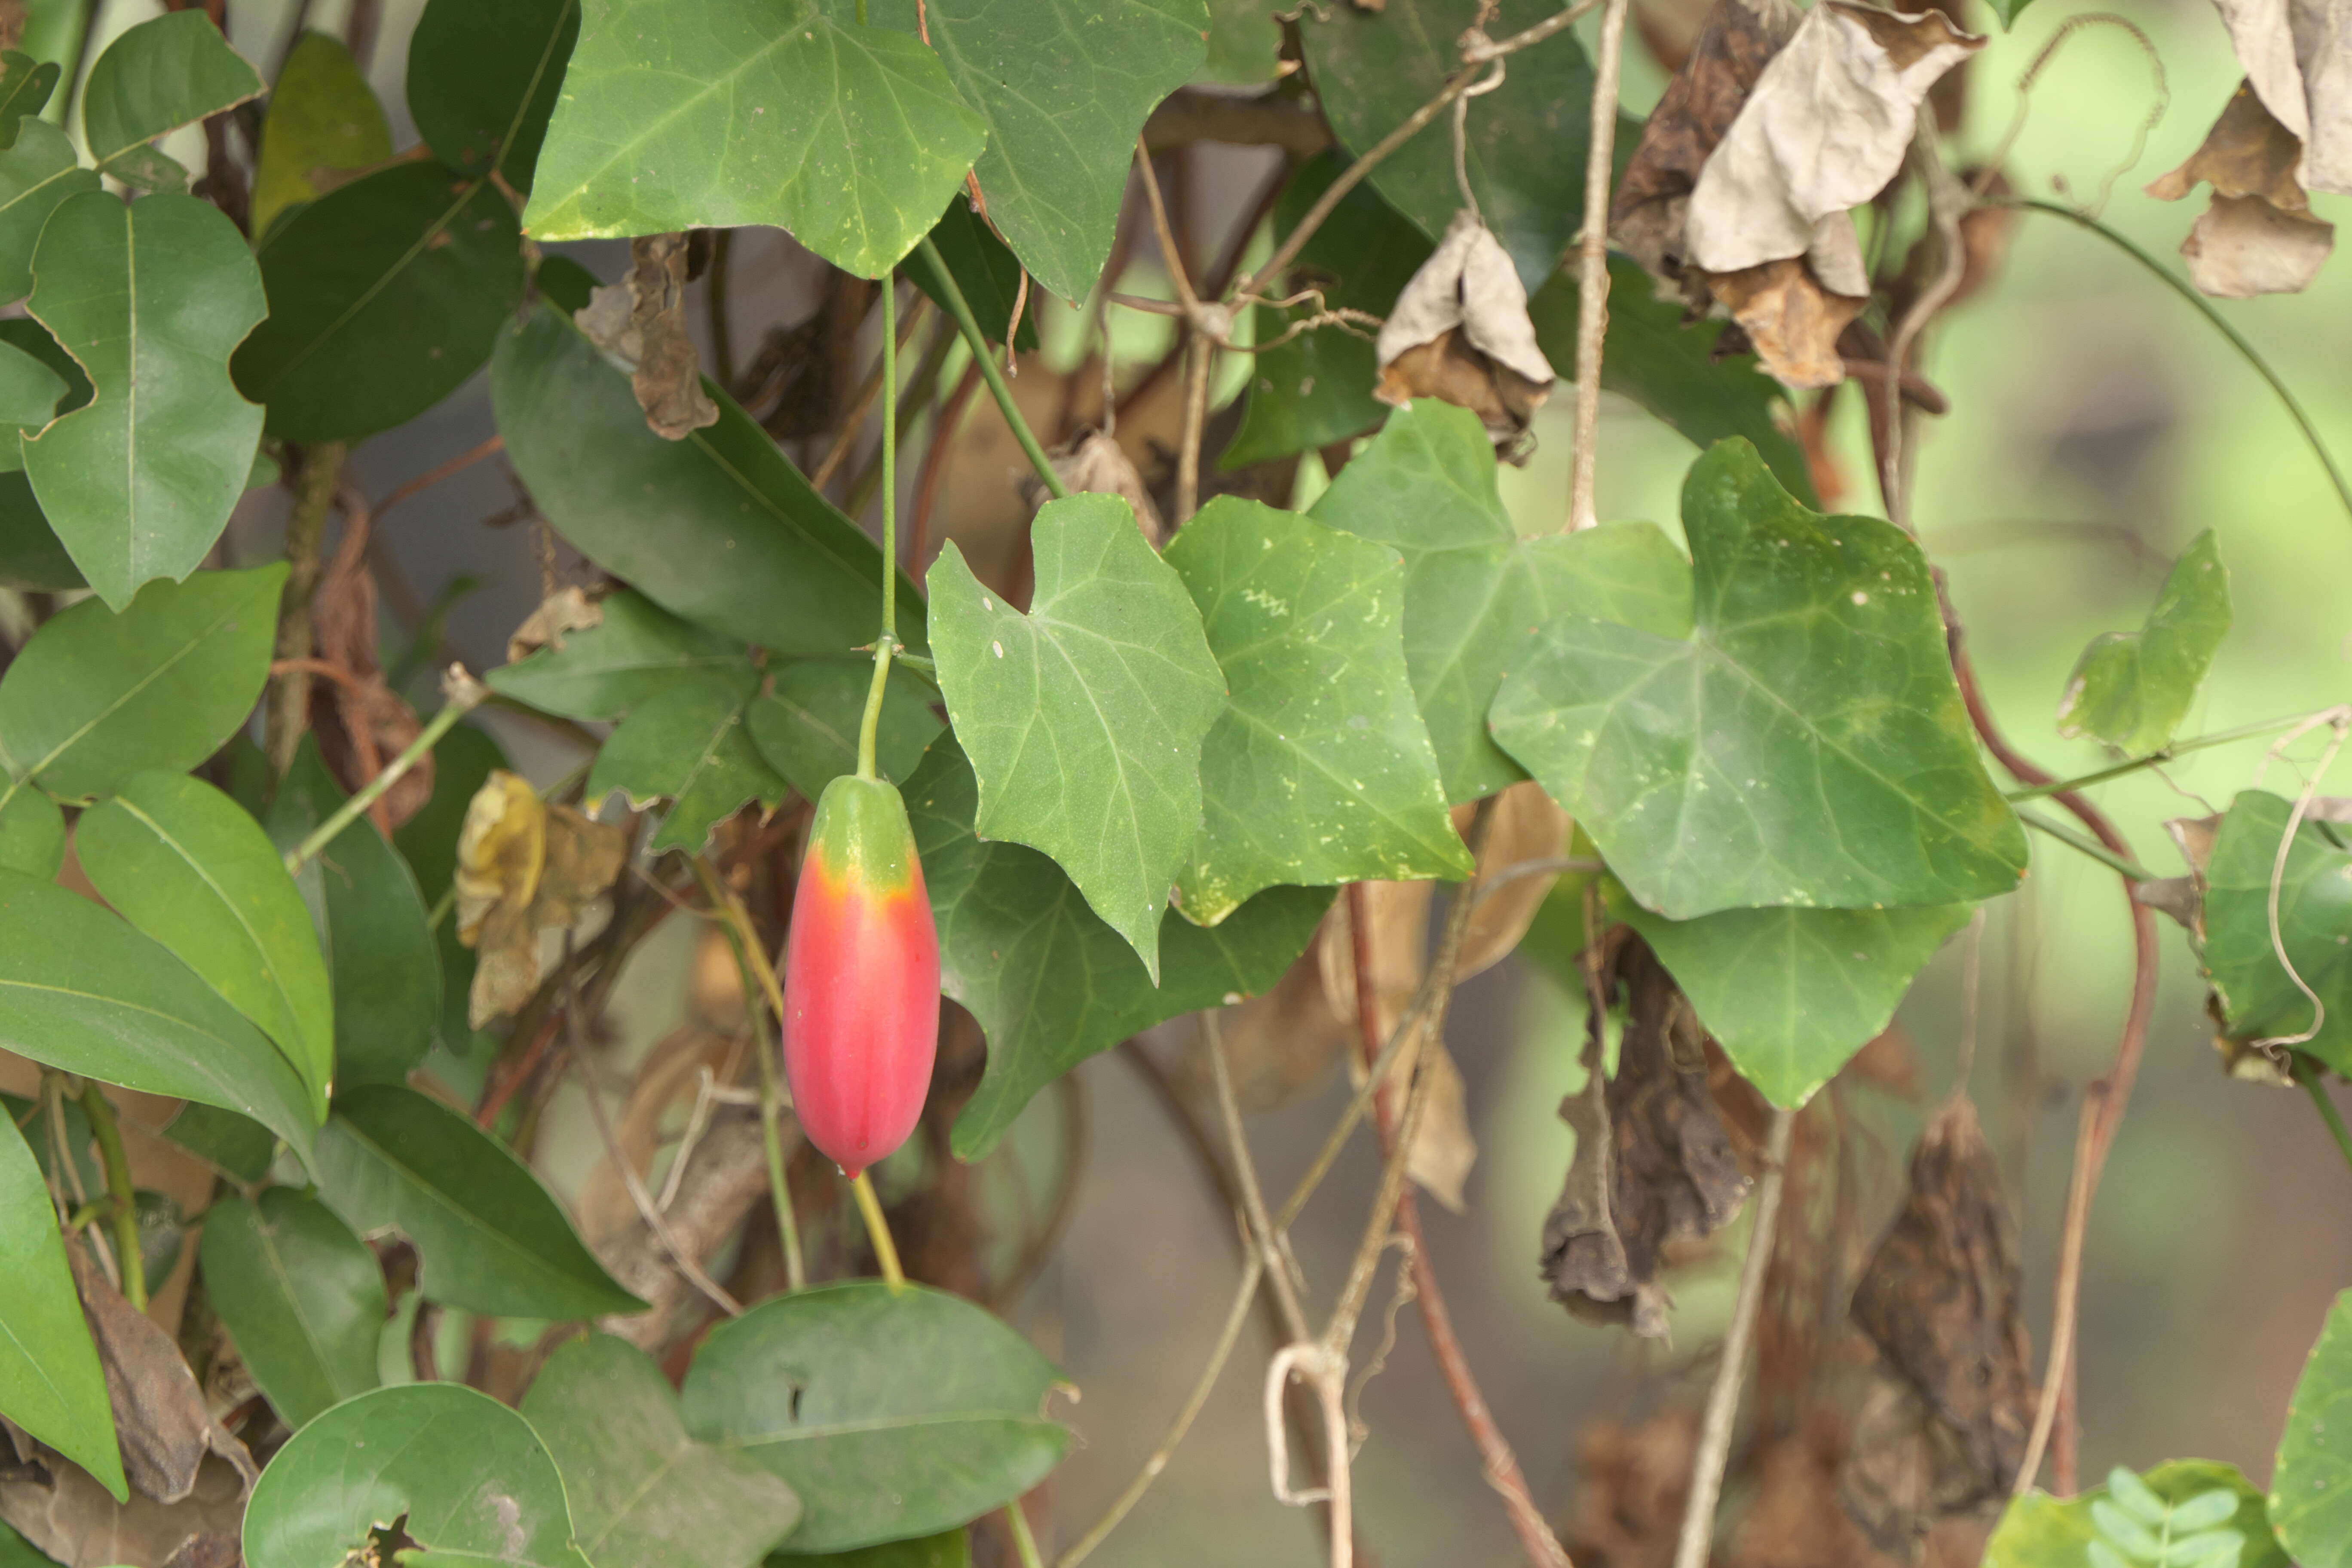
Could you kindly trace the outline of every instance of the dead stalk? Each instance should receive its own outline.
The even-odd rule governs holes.
[[[1705,1568],[1747,1360],[1758,1316],[1780,1207],[1794,1113],[1776,1108],[1768,1138],[1763,1175],[1758,1191],[1753,1224],[1732,1316],[1705,1411],[1692,1480],[1675,1560],[1675,1568]]]
[[[1595,498],[1600,384],[1608,314],[1607,229],[1622,46],[1628,6],[1627,0],[1607,0],[1601,21],[1591,108],[1580,264],[1580,299],[1570,530],[1594,528],[1598,521]]]

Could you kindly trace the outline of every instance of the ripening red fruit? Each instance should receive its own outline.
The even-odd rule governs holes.
[[[808,1140],[853,1177],[901,1146],[917,1123],[929,1084],[936,1047],[940,985],[938,936],[907,814],[898,789],[887,782],[842,774],[828,784],[819,801],[793,905],[785,952],[783,1056],[797,1117]]]

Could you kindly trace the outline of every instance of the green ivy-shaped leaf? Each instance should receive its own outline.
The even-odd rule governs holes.
[[[1466,410],[1425,398],[1396,412],[1383,430],[1351,460],[1309,513],[1317,521],[1392,547],[1402,553],[1407,570],[1402,631],[1408,667],[1450,801],[1458,804],[1480,798],[1527,776],[1487,733],[1487,712],[1505,670],[1534,626],[1567,615],[1598,616],[1667,635],[1679,635],[1689,626],[1687,572],[1673,545],[1654,527],[1623,524],[1538,539],[1519,538],[1497,492],[1493,447],[1477,417]]]
[[[544,711],[583,720],[613,720],[687,679],[700,677],[741,679],[747,691],[756,677],[744,644],[702,629],[666,611],[634,591],[621,590],[602,600],[600,624],[564,634],[562,647],[545,647],[519,661],[490,670],[486,680],[495,690]]]
[[[657,1363],[625,1341],[596,1333],[558,1348],[534,1379],[520,1406],[563,1475],[577,1545],[593,1563],[660,1565],[664,1568],[751,1568],[790,1533],[801,1517],[801,1502],[789,1484],[758,1461],[741,1453],[695,1441],[687,1432],[677,1396]]]
[[[2291,803],[2267,792],[2249,791],[2238,795],[2221,821],[2204,872],[2201,958],[2230,1038],[2242,1041],[2317,1033],[2297,1046],[2340,1071],[2352,1068],[2352,955],[2346,940],[2352,932],[2352,849],[2336,826],[2307,820],[2301,826],[2278,880],[2279,933],[2296,972],[2323,1001],[2326,1016],[2315,1020],[2311,1002],[2278,962],[2270,923],[2270,898],[2277,856],[2292,811]]]
[[[1202,749],[1204,823],[1179,884],[1179,908],[1196,923],[1213,926],[1266,887],[1468,876],[1474,862],[1452,823],[1426,729],[1414,704],[1400,633],[1405,574],[1396,552],[1258,503],[1220,496],[1195,516],[1167,546],[1164,556],[1192,595],[1232,695]]]
[[[441,162],[475,177],[497,172],[514,188],[527,192],[580,28],[578,0],[506,0],[493,7],[469,0],[429,0],[411,37],[406,76],[407,101],[419,134]]]
[[[1728,909],[1782,904],[1854,909],[1965,902],[2012,890],[2027,863],[2021,827],[1982,768],[1957,689],[1927,565],[1911,539],[1880,519],[1816,515],[1787,494],[1744,440],[1720,442],[1694,465],[1684,489],[1685,529],[1693,547],[1693,631],[1687,639],[1582,616],[1551,620],[1531,639],[1493,702],[1492,732],[1598,842],[1614,872],[1644,907],[1683,921]]]
[[[1146,544],[1128,503],[1114,496],[1079,494],[1047,504],[1033,524],[1035,590],[1025,616],[981,585],[951,542],[929,571],[931,626],[940,684],[954,730],[980,783],[979,831],[986,837],[1031,845],[1059,863],[1100,918],[1134,947],[1156,984],[1160,976],[1159,933],[1171,889],[1201,828],[1201,746],[1225,703],[1225,681],[1204,639],[1200,614],[1176,573]]]
[[[2231,621],[2228,574],[2220,560],[2214,533],[2209,529],[2190,543],[2168,575],[2141,630],[2129,633],[2105,633],[2092,640],[2070,678],[2058,710],[2058,732],[2070,738],[2088,734],[2132,755],[2150,753],[2168,743],[2187,713]]]
[[[769,764],[745,728],[746,692],[715,678],[698,678],[677,684],[637,706],[605,742],[593,763],[586,785],[586,799],[593,805],[617,790],[639,811],[664,798],[674,803],[647,845],[652,853],[673,848],[698,855],[717,824],[753,800],[770,810],[781,803],[789,785]]]
[[[1277,887],[1257,896],[1214,928],[1202,929],[1169,911],[1160,934],[1164,970],[1156,987],[1124,939],[1098,919],[1060,868],[1033,848],[974,837],[977,786],[953,736],[942,735],[903,789],[940,940],[942,991],[974,1014],[989,1041],[986,1075],[953,1129],[954,1152],[961,1159],[980,1160],[996,1145],[1034,1095],[1064,1073],[1129,1036],[1184,1012],[1234,1002],[1272,987],[1306,945],[1330,902],[1329,890]]]
[[[2335,1300],[2290,1401],[2267,1501],[2268,1517],[2280,1544],[2304,1568],[2342,1568],[2352,1562],[2352,1457],[2347,1454],[2342,1434],[2352,1418],[2352,1291]],[[2260,1563],[2245,1563],[2240,1568],[2263,1568]]]
[[[253,236],[265,240],[279,213],[321,195],[312,176],[318,170],[357,171],[383,163],[392,156],[391,135],[383,109],[343,42],[328,34],[305,30],[291,48],[270,94],[255,174],[250,216]]]
[[[868,278],[885,275],[930,227],[986,144],[986,123],[961,99],[940,58],[915,37],[888,28],[843,26],[812,2],[792,6],[769,0],[584,0],[581,30],[547,137],[523,225],[540,241],[766,224],[786,228],[803,245],[842,268]]]
[[[981,1307],[940,1290],[856,1279],[772,1298],[713,1331],[695,1357],[681,1391],[688,1428],[701,1441],[747,1455],[791,1484],[806,1510],[791,1541],[795,1551],[835,1551],[934,1533],[1021,1496],[1059,1463],[1070,1433],[1044,1412],[1055,1371],[1017,1331]]]
[[[870,663],[834,660],[790,661],[775,670],[768,690],[751,702],[745,717],[748,730],[766,762],[807,799],[816,800],[833,778],[856,771],[858,734],[873,676]],[[887,687],[877,732],[877,769],[883,777],[903,784],[943,727],[931,710],[932,698],[909,671],[894,672]]]
[[[232,1194],[218,1199],[204,1215],[200,1256],[207,1296],[257,1384],[289,1426],[298,1430],[335,1405],[378,1386],[377,1349],[388,1310],[383,1271],[373,1252],[347,1224],[316,1198],[289,1187],[269,1187],[252,1199]]]
[[[228,357],[267,312],[260,277],[241,234],[217,208],[194,197],[163,195],[127,205],[101,191],[68,197],[50,216],[33,258],[35,285],[27,309],[79,360],[97,389],[93,400],[23,443],[26,475],[52,527],[101,599],[119,610],[151,579],[187,577],[217,540],[247,483],[259,439],[264,411],[239,396],[228,373]],[[212,31],[201,13],[179,13],[143,26],[189,19]]]
[[[255,69],[231,47],[220,29],[199,9],[168,13],[127,29],[110,43],[91,68],[82,93],[83,128],[91,156],[102,171],[131,177],[141,166],[134,155],[158,137],[259,96],[265,86]]]
[[[1158,101],[1192,78],[1204,58],[1208,16],[1202,0],[927,0],[929,40],[963,100],[979,112],[987,134],[975,167],[992,222],[1040,285],[1067,300],[1082,300],[1095,284],[1108,256],[1127,190],[1137,135]],[[879,0],[871,12],[873,21],[913,35],[918,28],[914,0]],[[853,0],[827,0],[836,22],[854,26]]]
[[[478,1391],[446,1381],[383,1388],[337,1405],[305,1426],[276,1455],[253,1489],[243,1525],[243,1551],[249,1568],[313,1568],[374,1556],[375,1533],[397,1520],[415,1546],[401,1554],[421,1563],[479,1564],[484,1568],[588,1568],[588,1559],[573,1545],[564,1486],[553,1459],[524,1417]]]

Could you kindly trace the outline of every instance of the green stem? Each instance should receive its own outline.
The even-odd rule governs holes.
[[[451,693],[442,708],[426,722],[414,742],[284,858],[289,873],[299,872],[302,866],[318,855],[417,763],[459,720],[487,697],[487,689],[468,681],[463,690]]]
[[[2095,839],[2061,823],[2034,812],[2020,810],[2016,814],[2025,824],[2095,859],[2130,879],[2137,881],[2151,881],[2157,879],[2152,872],[2128,858],[2115,853]]]
[[[755,1050],[760,1061],[761,1079],[761,1110],[763,1142],[772,1197],[786,1268],[788,1289],[797,1291],[805,1288],[807,1283],[805,1265],[785,1168],[780,1128],[782,1097],[774,1055],[756,1031],[761,1010],[755,1007],[752,1014],[755,1023]]]
[[[1019,1500],[1015,1499],[1006,1505],[1005,1511],[1009,1528],[1023,1568],[1044,1568],[1042,1558]]]
[[[932,240],[927,236],[917,247],[970,349],[992,397],[1045,487],[1057,500],[1069,493],[1019,409],[969,304]]]
[[[883,326],[881,349],[883,383],[882,468],[881,633],[875,645],[875,670],[860,726],[856,759],[856,776],[863,781],[876,779],[878,730],[895,646],[895,614],[897,567],[896,528],[896,420],[897,404],[895,294],[898,280],[894,276],[884,279],[882,296]]]
[[[135,1194],[125,1150],[112,1107],[95,1080],[85,1080],[80,1100],[100,1154],[106,1178],[122,1291],[134,1309],[144,1312],[148,1300]]]
[[[2324,1074],[2311,1058],[2298,1053],[2294,1059],[2294,1077],[2310,1097],[2348,1166],[2352,1166],[2352,1134],[2327,1094],[2323,1082]]]
[[[2207,299],[2137,243],[2087,214],[2053,202],[2027,198],[2005,204],[2064,218],[2104,237],[2126,252],[2200,311],[2267,383],[2290,415],[2325,469],[2348,515],[2352,513],[2352,488],[2323,442],[2317,429],[2292,391],[2258,352]]]
[[[2013,803],[2068,793],[2171,761],[2195,752],[2287,730],[2333,710],[2323,710],[2260,722],[2169,743],[2155,752],[2126,760],[2076,777],[2006,792],[2005,798]]]
[[[902,1289],[906,1282],[898,1256],[868,1172],[861,1172],[852,1181],[852,1188],[885,1280],[894,1289]]]

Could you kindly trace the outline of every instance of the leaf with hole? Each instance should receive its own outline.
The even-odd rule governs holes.
[[[0,1131],[0,1415],[87,1468],[119,1500],[128,1497],[106,1381],[73,1281],[49,1191],[23,1135],[13,1121]]]
[[[1048,503],[1032,525],[1035,586],[1029,613],[1017,612],[980,584],[950,542],[929,574],[939,676],[952,725],[980,784],[979,833],[1037,847],[1062,866],[1098,916],[1134,947],[1156,984],[1160,975],[1159,933],[1171,887],[1191,851],[1202,819],[1201,745],[1225,704],[1225,680],[1206,644],[1199,613],[1175,572],[1145,542],[1128,503],[1114,496],[1079,494]]]
[[[833,778],[855,772],[859,731],[872,679],[871,664],[836,660],[799,660],[777,668],[769,690],[753,700],[747,712],[747,728],[765,760],[806,798],[814,801]],[[887,689],[877,733],[877,768],[882,777],[903,784],[943,727],[931,710],[929,693],[909,670],[894,671]]]
[[[667,1568],[753,1568],[792,1531],[803,1510],[792,1486],[746,1454],[694,1440],[687,1431],[677,1394],[656,1363],[625,1341],[597,1333],[565,1344],[540,1370],[520,1407],[549,1449],[564,1479],[578,1547],[595,1563],[661,1564]]]
[[[135,153],[160,136],[261,95],[265,86],[256,70],[230,47],[221,29],[200,8],[169,13],[130,27],[113,39],[91,68],[81,94],[84,134],[93,161],[106,173],[136,172]]]
[[[391,136],[384,111],[345,44],[329,34],[307,30],[295,41],[270,94],[255,174],[250,217],[252,234],[266,242],[278,215],[323,195],[318,177],[320,174],[340,174],[372,167],[392,157]]]
[[[65,797],[103,795],[146,770],[186,771],[210,756],[245,721],[266,681],[286,566],[277,563],[249,571],[205,573],[184,584],[152,584],[121,614],[94,599],[76,604],[47,621],[23,647],[0,680],[0,757],[13,775]]]
[[[406,76],[407,102],[419,134],[441,162],[477,177],[497,171],[516,190],[527,192],[580,28],[579,0],[511,0],[493,8],[474,0],[429,0],[411,34]]]
[[[383,1271],[373,1253],[349,1226],[317,1198],[289,1187],[268,1187],[253,1199],[228,1194],[215,1202],[204,1216],[200,1258],[209,1300],[260,1390],[289,1428],[299,1429],[337,1404],[377,1387],[377,1348],[388,1310]]]
[[[1397,549],[1406,560],[1403,635],[1407,665],[1450,802],[1479,799],[1527,775],[1486,732],[1486,713],[1505,671],[1533,626],[1566,616],[1600,616],[1667,634],[1688,625],[1686,570],[1669,541],[1648,525],[1615,524],[1570,535],[1521,539],[1499,497],[1491,442],[1475,414],[1451,405],[1424,399],[1395,413],[1384,429],[1351,460],[1309,513],[1316,521]]]
[[[49,217],[33,258],[34,289],[26,308],[86,368],[98,395],[23,444],[26,472],[49,523],[101,598],[119,610],[152,578],[184,579],[197,566],[220,535],[251,471],[263,412],[239,396],[228,373],[228,357],[266,312],[260,279],[240,233],[215,206],[193,197],[163,195],[130,204],[94,190],[69,197]]]
[[[2133,756],[2154,752],[2170,742],[2189,710],[2231,621],[2229,577],[2220,560],[2214,532],[2209,529],[2191,542],[2170,572],[2141,630],[2103,634],[2091,642],[2070,678],[2058,710],[2058,733],[2071,738],[2090,735]]]
[[[744,1454],[792,1484],[806,1511],[791,1539],[794,1552],[835,1551],[933,1533],[1019,1498],[1055,1467],[1068,1444],[1069,1431],[1044,1413],[1055,1376],[1053,1367],[1009,1325],[972,1302],[925,1287],[860,1280],[822,1286],[770,1300],[713,1330],[693,1360],[681,1392],[688,1429],[700,1441]]]
[[[0,1045],[49,1067],[153,1094],[198,1100],[257,1120],[299,1150],[308,1151],[316,1122],[308,1089],[278,1050],[264,1036],[168,951],[89,899],[18,872],[0,870]]]
[[[2021,826],[1984,771],[1955,682],[1929,569],[1916,542],[1883,520],[1816,515],[1787,494],[1745,441],[1720,442],[1694,465],[1684,488],[1684,522],[1695,555],[1688,637],[1580,616],[1554,618],[1529,640],[1493,701],[1492,732],[1597,842],[1618,878],[1644,907],[1682,921],[1727,909],[1773,905],[1858,909],[1969,901],[2013,890],[2027,864]]]
[[[379,1389],[336,1406],[303,1428],[276,1455],[253,1489],[243,1526],[243,1553],[250,1568],[300,1568],[372,1559],[394,1525],[411,1546],[400,1555],[415,1562],[479,1564],[486,1568],[588,1568],[588,1561],[572,1543],[564,1486],[552,1458],[525,1418],[483,1393],[453,1383],[425,1383]]]
[[[761,0],[585,0],[580,34],[548,133],[523,225],[540,241],[651,234],[696,227],[773,224],[831,263],[864,277],[881,277],[929,230],[986,144],[987,123],[960,96],[939,56],[908,33],[843,23],[811,3],[784,7]]]
[[[1178,907],[1197,924],[1213,925],[1266,887],[1468,876],[1474,862],[1453,825],[1426,729],[1414,702],[1400,635],[1405,574],[1396,551],[1255,502],[1219,496],[1182,528],[1163,552],[1193,598],[1231,694],[1202,749],[1204,822],[1178,886]]]
[[[268,408],[268,429],[277,438],[302,442],[352,440],[401,425],[441,401],[478,370],[522,298],[526,272],[513,209],[490,180],[464,178],[435,163],[402,163],[365,174],[303,207],[268,235],[257,253],[270,313],[234,358],[237,385]]]
[[[163,944],[273,1040],[313,1093],[317,1117],[323,1120],[334,1066],[334,1008],[329,975],[309,910],[268,835],[240,806],[212,785],[187,775],[153,772],[131,777],[116,795],[85,812],[77,826],[76,848],[84,872],[106,900],[142,931]]]
[[[439,961],[424,900],[411,870],[364,815],[346,827],[295,875],[332,980],[336,1082],[399,1081],[430,1049],[442,1003]],[[280,851],[290,851],[344,804],[345,794],[320,759],[314,738],[306,736],[266,820],[269,835]]]
[[[719,823],[753,801],[768,811],[780,805],[789,785],[769,764],[745,728],[746,694],[740,686],[701,676],[682,682],[637,705],[605,741],[593,763],[584,792],[591,809],[616,790],[625,795],[632,810],[643,810],[664,799],[674,803],[646,844],[649,854],[671,848],[700,854]]]
[[[332,1208],[363,1234],[396,1229],[415,1245],[423,1262],[423,1291],[434,1300],[478,1312],[504,1316],[565,1319],[643,1310],[645,1305],[618,1286],[584,1246],[558,1205],[527,1165],[464,1115],[404,1085],[362,1085],[342,1091],[318,1144],[319,1191]]]
[[[1017,844],[977,838],[972,829],[978,795],[971,769],[952,736],[941,736],[903,789],[940,940],[942,990],[978,1019],[990,1044],[985,1076],[953,1129],[954,1153],[976,1161],[992,1150],[1036,1093],[1079,1063],[1142,1030],[1182,1013],[1240,1000],[1273,987],[1306,946],[1331,900],[1329,890],[1278,887],[1259,894],[1213,928],[1200,928],[1170,910],[1160,933],[1164,967],[1156,987],[1127,942],[1097,917],[1066,874],[1047,857]]]
[[[547,647],[488,672],[488,682],[495,690],[544,711],[583,720],[614,720],[683,681],[694,678],[741,679],[747,687],[757,676],[742,643],[702,629],[668,613],[639,594],[624,589],[600,601],[602,618],[597,626],[564,633],[562,647]]]
[[[2352,855],[2341,826],[2305,819],[2280,867],[2279,858],[2293,803],[2263,791],[2239,793],[2221,818],[2203,875],[2201,962],[2217,1000],[2223,1031],[2234,1042],[2284,1037],[2340,1072],[2352,1068]],[[2320,998],[2326,1016],[2315,1018],[2313,1002],[2277,959],[2280,943],[2304,984]],[[2270,896],[2276,880],[2279,944],[2273,943]]]
[[[881,563],[878,546],[813,489],[759,426],[707,377],[702,385],[720,409],[720,422],[673,443],[649,430],[625,374],[612,367],[566,318],[544,304],[502,331],[491,365],[489,392],[509,458],[546,518],[568,541],[655,603],[697,625],[782,654],[839,654],[872,640]],[[919,652],[925,647],[922,599],[902,575],[898,616],[900,638]]]

